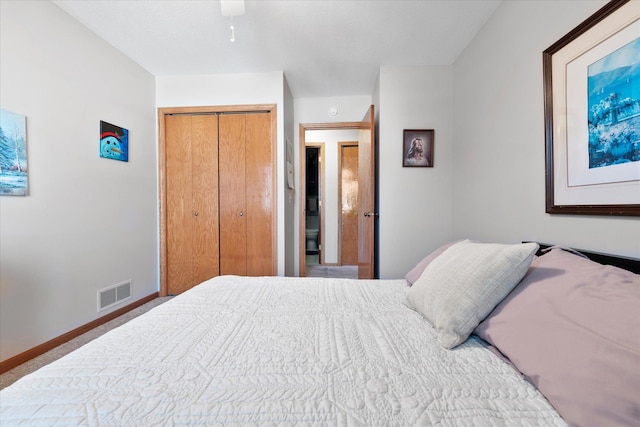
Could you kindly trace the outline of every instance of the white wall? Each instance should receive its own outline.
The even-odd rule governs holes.
[[[324,143],[324,182],[324,204],[323,217],[324,245],[323,250],[324,262],[328,264],[339,264],[339,223],[341,211],[340,201],[338,199],[338,190],[340,178],[340,172],[338,168],[339,146],[340,142],[357,142],[359,131],[355,129],[341,129],[337,130],[307,130],[305,134],[305,142],[309,143],[313,142]]]
[[[421,259],[434,249],[451,240],[452,230],[452,74],[450,66],[432,66],[428,67],[383,67],[380,72],[376,94],[379,98],[380,109],[378,122],[379,202],[379,278],[402,278]],[[402,168],[402,145],[404,129],[435,129],[434,168]]]
[[[375,106],[374,111],[374,121],[375,157],[379,159],[379,139],[380,131],[379,126],[380,116],[380,112],[383,107],[380,103],[380,76],[378,75],[373,89],[372,98],[372,104]],[[374,277],[380,277],[379,270],[379,242],[377,239],[374,243]],[[378,193],[379,179],[379,164],[377,161],[375,165],[376,193]],[[379,222],[376,218],[374,222],[374,235],[379,236]],[[379,197],[375,201],[375,212],[379,212]]]
[[[294,128],[295,142],[294,141],[295,160],[296,206],[300,206],[299,198],[301,193],[298,190],[300,183],[300,147],[299,128],[300,124],[350,122],[361,121],[372,102],[371,96],[347,96],[341,97],[299,98],[294,99]],[[299,241],[300,231],[298,226],[300,219],[300,213],[298,208],[295,215],[296,227],[296,234],[295,238],[296,244],[295,274],[299,275]],[[337,117],[329,117],[328,112],[331,107],[337,108],[339,112]]]
[[[295,264],[297,256],[296,247],[296,229],[295,214],[297,207],[295,199],[295,181],[294,188],[290,188],[287,181],[287,170],[285,163],[284,178],[285,206],[285,216],[284,220],[285,224],[285,255],[284,259],[285,267],[285,276],[295,276]],[[285,161],[291,161],[294,165],[296,162],[294,146],[295,142],[294,130],[294,103],[292,94],[285,78],[284,80],[284,94],[283,107],[284,113]],[[289,158],[287,158],[287,145],[289,148]]]
[[[50,2],[1,1],[0,6],[0,101],[2,108],[25,115],[27,119],[29,193],[27,197],[0,196],[0,359],[4,360],[89,322],[109,312],[97,313],[97,290],[132,279],[134,301],[158,291],[156,150],[154,78]],[[130,131],[129,163],[99,158],[100,119],[126,128]]]
[[[283,73],[279,71],[266,73],[225,74],[176,76],[160,76],[156,78],[156,91],[157,107],[210,106],[266,104],[277,104],[277,110],[277,165],[276,169],[277,177],[277,256],[278,260],[277,275],[285,275],[285,214],[286,210],[285,199],[289,203],[284,191],[286,167],[284,158],[285,154],[284,141],[284,106],[285,84]]]
[[[453,66],[454,98],[454,237],[507,242],[533,240],[636,257],[640,257],[640,221],[636,218],[551,215],[545,213],[545,170],[542,59],[543,51],[604,5],[607,1],[556,1],[552,2],[530,1],[505,1]]]

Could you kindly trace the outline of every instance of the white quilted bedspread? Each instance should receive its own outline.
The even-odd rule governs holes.
[[[453,351],[440,348],[432,328],[420,315],[403,305],[407,289],[405,280],[365,281],[338,279],[248,278],[225,276],[210,280],[152,310],[0,391],[0,426],[18,425],[40,426],[147,426],[214,425],[237,426],[265,425],[388,426],[543,426],[566,425],[544,398],[512,368],[485,348],[486,344],[474,337]]]

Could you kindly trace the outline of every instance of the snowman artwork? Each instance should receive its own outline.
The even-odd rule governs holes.
[[[100,123],[100,157],[123,161],[128,162],[128,130],[106,122],[102,121]]]

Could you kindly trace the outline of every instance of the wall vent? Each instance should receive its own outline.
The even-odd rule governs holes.
[[[131,298],[131,280],[129,280],[106,288],[98,290],[98,311],[104,310],[120,303],[121,302]]]

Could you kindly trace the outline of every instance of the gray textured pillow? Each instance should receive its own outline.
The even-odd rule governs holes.
[[[538,248],[537,243],[530,243],[511,245],[487,243],[477,243],[466,240],[450,247],[430,263],[408,293],[407,298],[408,304],[423,315],[436,329],[440,344],[444,347],[450,349],[464,342],[476,327],[519,282],[525,274]]]

